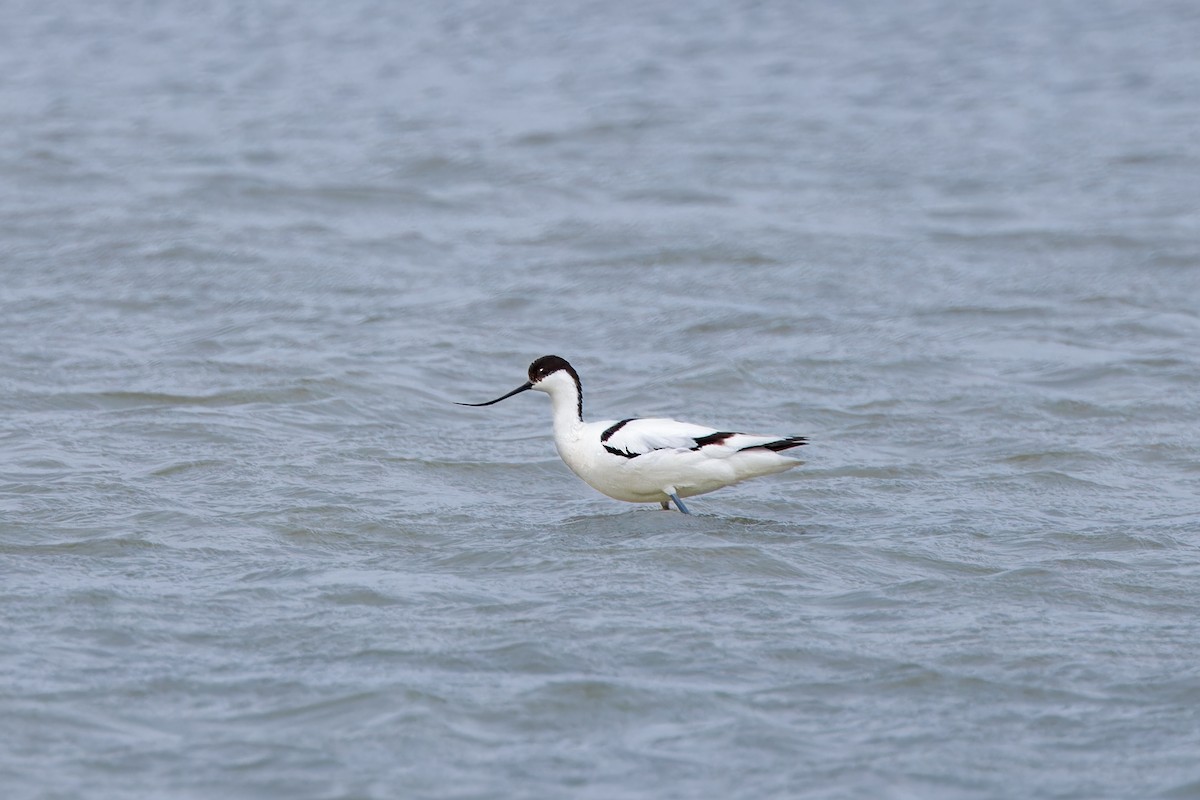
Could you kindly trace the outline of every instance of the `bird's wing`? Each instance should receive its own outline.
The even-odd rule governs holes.
[[[694,450],[732,435],[709,427],[662,418],[622,420],[608,428],[601,437],[602,445],[611,452],[628,457],[635,457],[655,450],[672,449]]]
[[[710,427],[661,418],[623,420],[608,426],[601,435],[601,443],[608,452],[630,458],[658,450],[684,450],[699,451],[713,457],[722,458],[744,449],[760,447],[777,451],[805,444],[803,437],[784,437],[721,431]]]

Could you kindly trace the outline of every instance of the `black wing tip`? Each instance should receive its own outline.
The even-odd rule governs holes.
[[[759,445],[755,445],[744,449],[766,449],[777,452],[808,444],[807,438],[802,436],[795,436],[785,438]],[[740,434],[733,432],[718,431],[695,439],[695,445],[691,450],[699,450],[703,447],[711,445],[718,445],[730,438]]]
[[[807,437],[801,436],[795,436],[782,439],[762,445],[761,447],[777,452],[800,446],[805,446],[808,442]]]

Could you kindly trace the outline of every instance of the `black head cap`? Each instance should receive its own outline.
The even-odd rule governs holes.
[[[529,380],[531,384],[535,383],[559,371],[566,371],[572,378],[576,386],[578,402],[577,407],[577,416],[582,421],[582,409],[583,401],[581,383],[578,375],[574,368],[564,359],[555,355],[547,355],[537,359],[530,364],[528,371]]]
[[[528,377],[531,383],[536,383],[557,371],[564,370],[568,372],[578,385],[579,381],[578,375],[573,367],[564,359],[555,355],[547,355],[537,359],[530,364],[528,371]]]

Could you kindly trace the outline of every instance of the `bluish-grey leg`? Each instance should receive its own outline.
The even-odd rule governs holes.
[[[682,502],[678,495],[675,493],[670,493],[670,499],[674,502],[676,506],[682,513],[691,515],[691,513]]]

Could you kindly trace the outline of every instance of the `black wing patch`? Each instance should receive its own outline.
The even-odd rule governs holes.
[[[638,418],[629,418],[620,421],[611,426],[602,433],[600,439],[601,443],[605,443],[624,426]],[[611,454],[627,458],[635,458],[639,454],[630,452],[627,450],[618,450],[605,444],[604,449]]]
[[[719,431],[703,436],[694,439],[695,445],[689,449],[695,451],[709,445],[715,445],[720,444],[736,434],[733,432],[725,432]]]
[[[623,427],[628,423],[635,420],[637,418],[629,418],[620,421],[611,426],[602,433],[600,439],[601,443],[606,442]]]

